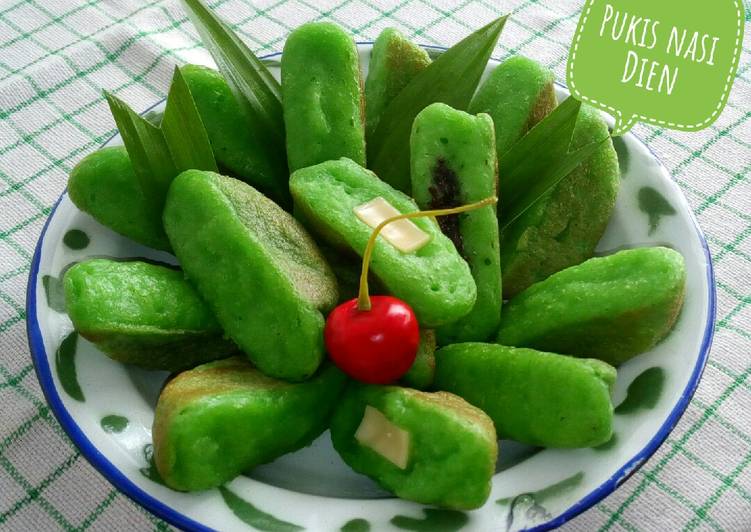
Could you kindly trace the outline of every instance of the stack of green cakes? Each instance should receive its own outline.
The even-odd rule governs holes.
[[[572,149],[598,142],[596,150],[508,224],[498,225],[505,201],[460,214],[415,219],[382,232],[375,242],[370,263],[371,286],[410,305],[420,325],[420,343],[412,368],[395,383],[376,385],[353,381],[328,360],[324,339],[327,316],[339,302],[354,297],[362,258],[375,225],[393,215],[456,207],[496,196],[506,170],[499,161],[558,106],[552,72],[530,59],[516,56],[496,66],[484,82],[454,100],[432,95],[410,114],[411,130],[401,146],[409,158],[408,179],[385,182],[369,168],[366,147],[407,103],[410,89],[448,68],[441,56],[432,62],[424,50],[390,28],[373,45],[366,81],[362,81],[358,50],[351,36],[332,23],[308,23],[291,32],[282,54],[279,127],[285,142],[275,146],[267,121],[247,119],[253,108],[241,99],[235,82],[208,68],[188,65],[180,69],[202,121],[219,173],[191,167],[172,176],[166,196],[155,199],[144,184],[143,170],[126,147],[103,148],[82,160],[70,174],[68,193],[74,204],[104,225],[137,242],[174,253],[180,268],[134,260],[89,259],[70,268],[64,278],[66,308],[75,329],[114,361],[178,373],[163,387],[156,407],[153,431],[155,466],[167,486],[183,492],[217,487],[261,464],[306,446],[329,428],[333,446],[347,464],[401,498],[454,509],[476,509],[488,499],[502,438],[542,447],[572,448],[599,446],[612,438],[613,410],[610,393],[617,377],[616,367],[657,344],[670,332],[682,306],[686,277],[682,255],[662,247],[634,249],[592,258],[614,208],[619,182],[618,160],[604,121],[597,111],[584,107],[578,114],[570,143]]]

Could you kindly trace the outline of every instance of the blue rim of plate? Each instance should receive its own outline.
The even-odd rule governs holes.
[[[136,485],[101,453],[86,436],[64,406],[55,386],[37,317],[36,291],[43,243],[49,224],[63,198],[67,193],[67,188],[56,201],[45,223],[35,248],[27,286],[26,308],[27,312],[27,336],[36,374],[45,397],[53,413],[63,429],[88,462],[121,492],[156,516],[183,530],[209,532],[214,530],[175,510]],[[541,532],[557,528],[595,505],[613,492],[637,471],[658,449],[679,421],[693,396],[703,373],[712,344],[716,314],[716,289],[712,258],[706,239],[689,205],[690,218],[703,249],[706,261],[706,278],[708,285],[707,320],[699,355],[689,380],[674,408],[652,439],[635,455],[598,487],[553,519],[529,529],[530,532]],[[635,140],[647,149],[664,173],[672,179],[671,175],[650,148],[632,133]],[[425,48],[446,50],[445,46],[421,45]],[[259,58],[268,59],[282,55],[278,52]],[[142,113],[147,113],[162,102],[160,100]],[[357,45],[372,45],[373,41],[363,41]],[[115,133],[102,144],[108,144],[118,133]]]

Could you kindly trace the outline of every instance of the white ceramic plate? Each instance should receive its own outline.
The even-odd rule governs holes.
[[[613,217],[598,249],[605,252],[621,248],[662,244],[678,249],[687,260],[687,298],[675,330],[659,346],[619,367],[613,403],[627,402],[616,411],[614,441],[598,449],[538,450],[507,441],[501,443],[500,461],[489,500],[479,511],[461,512],[433,509],[391,497],[366,478],[350,471],[333,450],[327,432],[311,446],[265,465],[219,489],[190,494],[174,492],[156,481],[150,462],[151,428],[155,403],[167,373],[145,371],[113,362],[86,341],[71,334],[72,325],[62,310],[58,279],[66,265],[92,256],[145,257],[174,263],[174,257],[136,244],[106,228],[76,208],[65,193],[56,204],[38,242],[29,279],[27,308],[29,343],[41,386],[56,417],[83,455],[120,490],[158,516],[179,527],[192,530],[350,530],[493,530],[546,529],[558,526],[610,494],[652,454],[670,432],[685,409],[699,381],[711,343],[715,301],[713,274],[707,245],[683,195],[653,154],[631,134],[615,141],[622,167],[621,187]],[[365,70],[371,46],[363,43],[359,48]],[[120,144],[119,136],[106,144]]]

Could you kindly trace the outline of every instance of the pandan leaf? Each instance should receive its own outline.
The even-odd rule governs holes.
[[[501,231],[503,231],[537,201],[582,163],[587,160],[610,136],[606,136],[602,139],[589,143],[573,152],[569,152],[557,163],[555,167],[551,167],[538,176],[539,180],[533,183],[521,198],[505,212],[501,214],[499,222]]]
[[[519,196],[525,193],[531,182],[537,180],[541,171],[558,161],[568,152],[577,118],[581,107],[581,102],[574,98],[569,97],[531,129],[508,150],[499,160],[499,183],[500,211],[506,210],[518,201]]]
[[[110,93],[104,93],[144,195],[155,210],[161,211],[170,185],[175,176],[187,169],[218,170],[208,136],[189,89],[180,72],[176,68],[160,127],[155,125],[150,120],[134,111],[124,102]]]
[[[511,148],[499,161],[499,184],[500,192],[499,223],[501,231],[505,230],[521,215],[572,171],[591,156],[610,136],[608,135],[570,152],[572,135],[582,103],[570,97],[534,127]]]
[[[105,93],[110,109],[120,133],[137,177],[145,197],[155,209],[161,209],[164,203],[169,185],[178,172],[173,160],[165,138],[160,128],[154,125],[131,109],[126,103],[109,93]]]
[[[212,13],[201,0],[183,0],[189,16],[199,34],[204,45],[211,54],[220,71],[229,84],[249,119],[265,124],[272,145],[283,151],[285,139],[280,85],[267,68],[231,29]]]
[[[164,114],[160,125],[173,161],[178,173],[188,169],[197,169],[217,172],[218,169],[207,133],[189,89],[179,69],[175,68]]]
[[[408,193],[410,186],[409,143],[412,124],[417,114],[433,102],[442,102],[462,111],[467,108],[507,19],[505,15],[478,30],[437,57],[433,63],[420,73],[399,93],[385,109],[376,129],[368,142],[368,155],[369,167],[382,179],[398,189]]]

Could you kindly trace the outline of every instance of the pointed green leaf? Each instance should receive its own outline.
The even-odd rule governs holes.
[[[499,209],[501,213],[508,212],[519,200],[520,196],[526,193],[532,182],[539,180],[546,170],[560,161],[567,154],[571,141],[573,132],[581,105],[579,100],[569,97],[511,147],[499,160]]]
[[[583,162],[587,160],[610,136],[608,135],[601,139],[591,142],[572,152],[566,153],[560,160],[556,161],[537,175],[535,179],[531,178],[525,181],[529,184],[527,189],[517,197],[516,201],[508,206],[504,211],[499,211],[499,223],[501,231],[505,231],[515,220]]]
[[[261,510],[243,499],[225,486],[220,486],[219,491],[224,501],[233,513],[246,524],[258,530],[269,532],[294,532],[302,530],[304,528],[297,525],[277,518],[272,515]]]
[[[437,57],[433,63],[415,77],[392,101],[384,111],[376,129],[368,143],[368,155],[369,167],[382,179],[398,189],[407,192],[410,187],[409,164],[409,139],[414,118],[424,108],[434,102],[442,102],[462,111],[466,109],[475,91],[507,18],[503,16],[478,30]]]
[[[247,115],[248,119],[263,123],[266,127],[274,145],[283,147],[285,140],[280,85],[267,68],[230,28],[212,13],[201,0],[183,0],[189,16],[199,34],[204,45],[211,54],[220,71],[229,84]]]
[[[175,167],[178,173],[188,169],[197,169],[217,172],[218,169],[207,133],[189,89],[179,69],[176,66],[164,114],[161,123],[161,128],[163,133]]]
[[[172,180],[178,172],[174,164],[164,136],[159,127],[155,126],[134,111],[120,99],[109,93],[105,92],[106,99],[121,135],[125,146],[144,195],[155,209],[162,209],[167,191]]]

